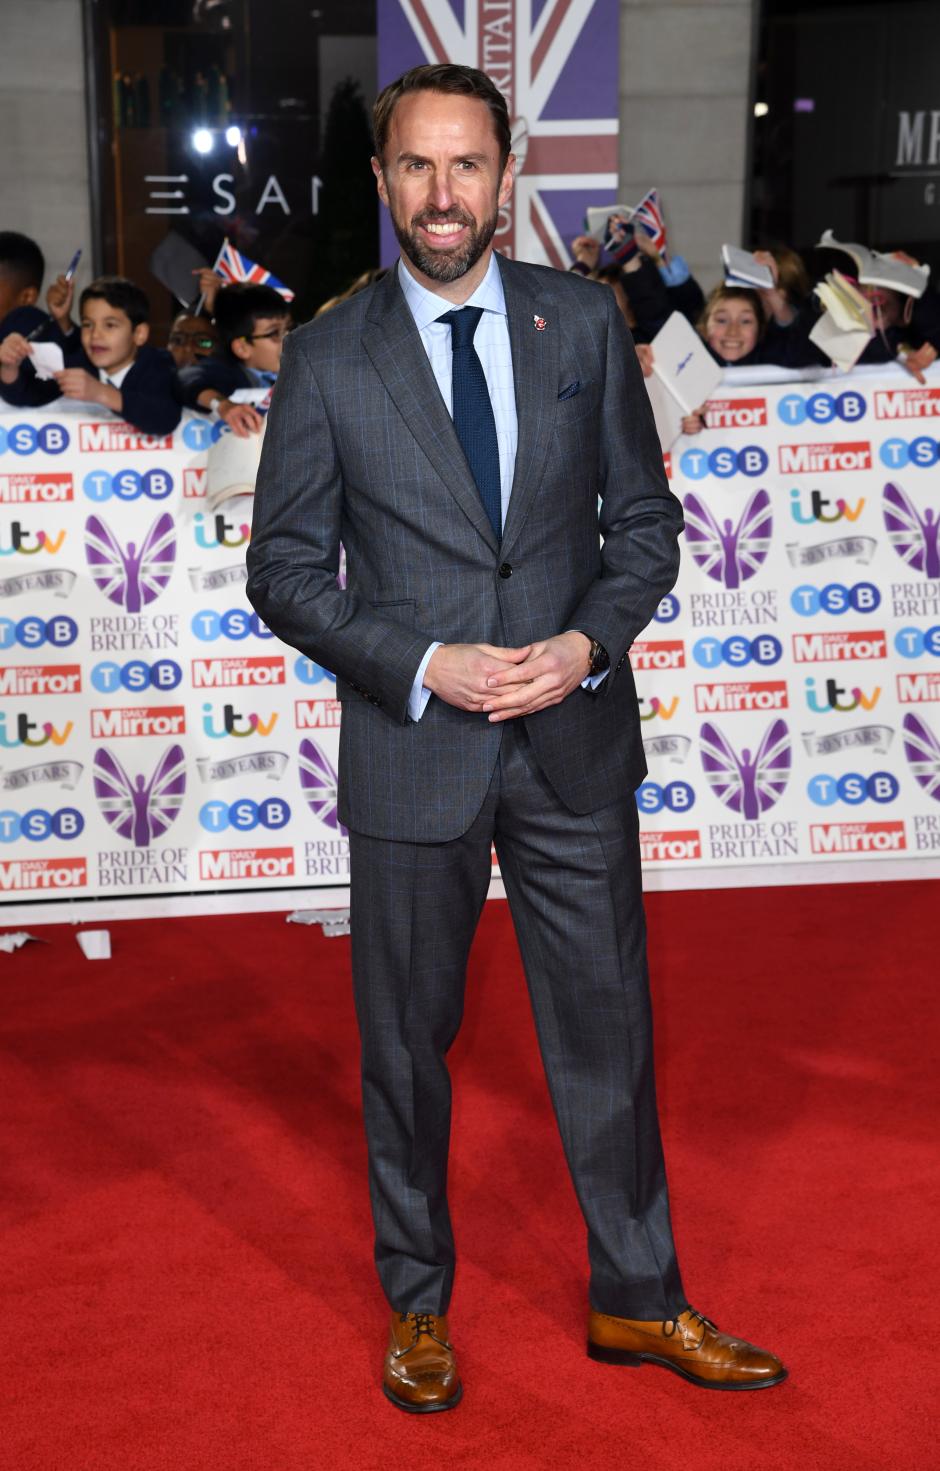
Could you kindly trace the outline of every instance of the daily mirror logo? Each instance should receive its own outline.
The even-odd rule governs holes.
[[[778,468],[783,475],[831,473],[870,470],[872,465],[871,444],[867,441],[833,443],[789,444],[780,445],[778,449]]]
[[[71,695],[81,692],[81,665],[16,665],[0,667],[0,696]]]
[[[883,420],[940,418],[940,387],[924,387],[916,389],[903,389],[879,390],[875,392],[874,401],[876,418]]]
[[[288,878],[294,876],[294,853],[292,847],[274,847],[270,848],[249,848],[214,850],[202,850],[199,855],[199,877],[205,881],[226,881]]]
[[[108,421],[79,423],[79,448],[84,453],[136,452],[153,452],[171,450],[173,443],[172,435],[163,436],[144,434],[128,423]]]
[[[13,504],[56,504],[72,501],[74,496],[73,476],[69,473],[49,472],[45,473],[17,473],[0,475],[0,503]]]
[[[87,868],[86,859],[82,857],[61,857],[12,860],[6,862],[0,861],[0,891],[59,891],[84,887],[87,882]]]
[[[767,407],[765,398],[748,398],[746,399],[710,399],[706,405],[705,421],[708,429],[746,429],[767,426]]]

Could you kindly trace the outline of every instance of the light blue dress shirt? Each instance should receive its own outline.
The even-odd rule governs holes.
[[[483,308],[483,313],[474,336],[474,346],[483,368],[495,421],[500,465],[501,521],[505,524],[514,474],[518,437],[518,429],[508,317],[497,259],[494,253],[482,282],[463,305]],[[452,415],[452,336],[450,326],[438,320],[455,307],[446,299],[422,286],[399,259],[398,268],[400,286],[413,317],[447,410]],[[432,692],[423,685],[424,674],[433,652],[442,644],[438,641],[430,645],[418,669],[409,699],[408,714],[415,722],[421,718]],[[585,687],[595,687],[604,676],[596,676],[584,681]]]
[[[501,520],[504,526],[513,481],[518,435],[518,427],[507,313],[498,264],[494,253],[483,280],[464,305],[483,308],[483,313],[474,336],[474,346],[483,368],[495,420],[500,466]],[[454,308],[452,303],[421,285],[400,259],[398,264],[399,280],[448,412],[452,415],[452,337],[450,325],[438,319]],[[434,642],[428,649],[418,670],[409,700],[408,712],[412,720],[420,719],[431,693],[422,683],[430,657],[441,642]]]

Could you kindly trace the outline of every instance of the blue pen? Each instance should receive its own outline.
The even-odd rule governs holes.
[[[68,283],[73,278],[82,254],[82,248],[79,248],[75,253],[65,273],[65,279]],[[51,318],[48,318],[26,335],[25,340],[29,342],[37,340],[41,333],[49,326]]]

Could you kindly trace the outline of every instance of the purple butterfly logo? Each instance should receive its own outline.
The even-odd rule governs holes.
[[[766,558],[770,544],[773,522],[770,497],[765,489],[755,492],[746,505],[736,525],[731,518],[725,518],[720,527],[703,501],[693,493],[687,494],[683,503],[686,521],[686,538],[694,559],[707,575],[722,582],[727,590],[735,589],[756,573]]]
[[[138,550],[135,542],[129,542],[123,549],[106,522],[94,514],[87,518],[85,530],[86,556],[92,577],[105,596],[129,613],[139,613],[142,607],[156,599],[166,586],[174,567],[176,551],[173,518],[165,511],[155,519]]]
[[[909,496],[899,485],[889,483],[884,487],[883,514],[889,540],[902,560],[913,570],[925,574],[928,579],[940,578],[940,518],[931,507],[921,516]]]
[[[300,783],[305,798],[311,810],[323,823],[345,835],[346,829],[339,821],[337,809],[338,783],[337,775],[330,761],[313,740],[306,738],[300,742],[299,753]]]
[[[923,718],[908,711],[902,721],[904,752],[917,782],[934,799],[940,801],[940,743],[930,727]]]
[[[186,774],[183,750],[179,744],[173,744],[165,751],[147,783],[141,773],[131,781],[118,759],[106,747],[96,751],[93,764],[94,792],[105,820],[121,837],[133,842],[138,847],[145,847],[165,832],[176,818],[185,794]]]
[[[787,724],[781,719],[775,719],[766,730],[755,755],[746,747],[739,756],[722,732],[709,722],[703,724],[700,735],[702,764],[709,785],[724,804],[747,820],[755,820],[782,796],[789,778],[791,766],[791,744]]]

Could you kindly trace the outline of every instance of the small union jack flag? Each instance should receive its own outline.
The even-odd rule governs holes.
[[[636,226],[641,226],[650,237],[659,255],[666,260],[666,227],[658,191],[653,187],[643,198],[633,211],[631,222]]]
[[[294,299],[293,291],[266,269],[241,254],[226,237],[212,269],[228,283],[233,284],[246,283],[267,285],[273,287],[288,303]]]

